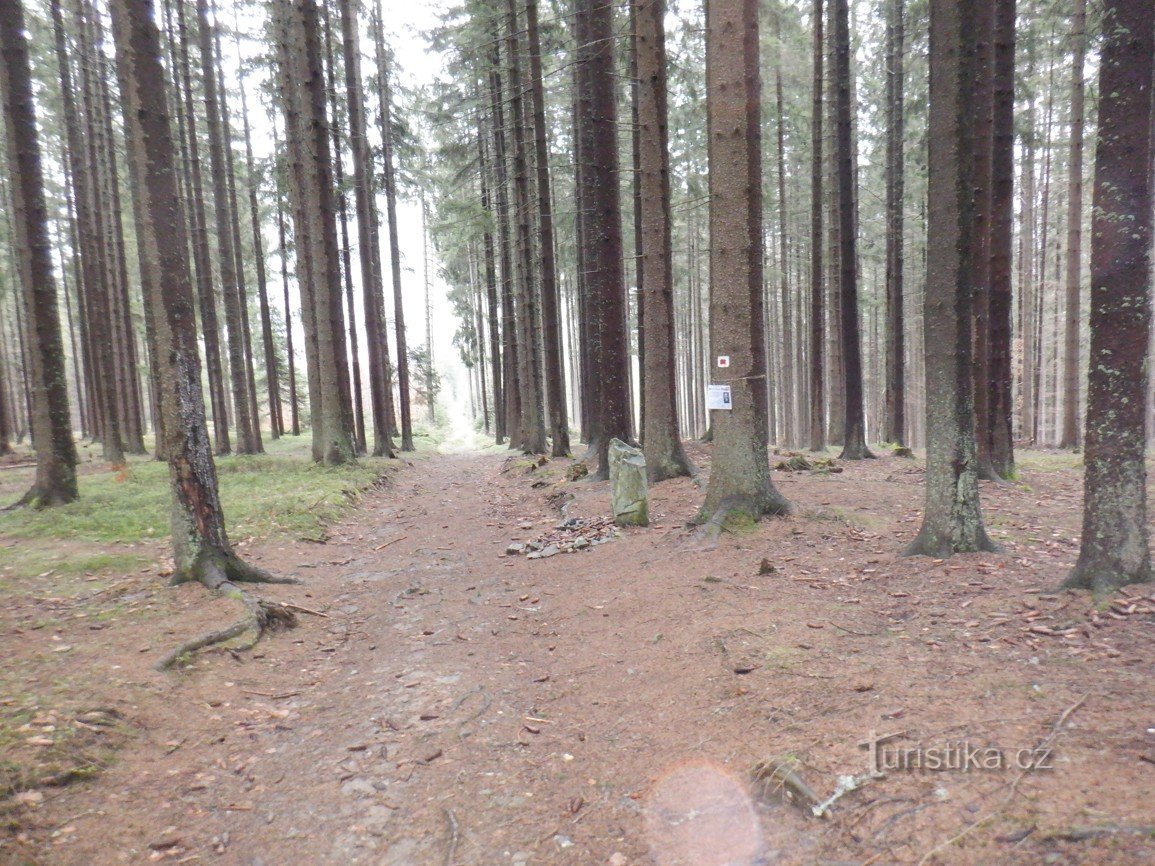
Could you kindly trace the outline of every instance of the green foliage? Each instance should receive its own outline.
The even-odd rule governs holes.
[[[235,541],[245,537],[283,534],[299,538],[314,539],[323,536],[325,526],[387,470],[389,461],[369,457],[349,466],[327,467],[314,464],[309,457],[306,438],[286,437],[267,444],[269,454],[218,458],[217,465],[222,504],[231,538]],[[19,510],[0,516],[0,533],[11,539],[49,539],[95,545],[132,545],[164,538],[169,532],[170,495],[168,465],[147,458],[132,461],[124,471],[82,476],[80,500],[49,511]],[[137,567],[143,554],[97,551],[78,556],[71,549],[63,560],[36,545],[25,551],[19,544],[3,549],[0,566],[11,566],[6,575],[35,574],[50,568],[79,572],[103,569]]]

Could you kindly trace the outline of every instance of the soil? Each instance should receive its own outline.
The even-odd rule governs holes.
[[[297,605],[301,623],[245,652],[202,653],[180,671],[159,674],[151,666],[179,641],[232,620],[237,605],[192,586],[165,588],[155,568],[129,575],[79,577],[65,593],[51,574],[29,582],[0,612],[9,693],[0,709],[23,722],[3,757],[8,774],[0,862],[22,864],[214,863],[230,864],[656,864],[1133,864],[1155,860],[1155,587],[1138,587],[1097,609],[1086,594],[1057,588],[1077,555],[1082,470],[1070,461],[1029,455],[1019,483],[982,487],[986,523],[1006,552],[935,560],[898,556],[920,525],[922,464],[895,456],[773,475],[797,512],[712,542],[687,525],[702,500],[710,452],[693,446],[701,476],[651,488],[651,528],[606,532],[607,484],[566,478],[572,460],[532,463],[496,451],[419,459],[367,496],[321,544],[275,540],[246,547],[248,559],[303,583],[262,589],[261,596]],[[505,552],[513,542],[571,540],[583,524],[554,528],[572,518],[586,519],[605,542],[539,559]],[[841,776],[855,781],[822,820],[809,814],[806,789],[822,800],[834,792]],[[888,736],[878,775],[860,742]]]

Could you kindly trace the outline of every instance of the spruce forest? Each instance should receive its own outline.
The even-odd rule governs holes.
[[[699,866],[778,864],[1137,864],[1155,859],[1155,589],[1147,518],[1148,450],[1155,436],[1151,314],[1155,277],[1155,4],[1147,0],[0,0],[0,826],[0,863],[22,864],[189,863]]]

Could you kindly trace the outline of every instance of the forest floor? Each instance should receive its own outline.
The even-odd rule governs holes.
[[[702,475],[652,487],[650,529],[631,529],[579,551],[533,559],[505,552],[511,543],[607,536],[607,484],[566,480],[569,459],[533,464],[498,450],[421,457],[393,471],[308,542],[283,533],[256,535],[241,548],[251,561],[303,582],[261,592],[303,608],[298,628],[271,636],[249,653],[205,652],[179,671],[158,674],[154,663],[179,641],[234,618],[234,605],[195,586],[165,587],[163,538],[131,550],[143,561],[0,580],[0,769],[0,862],[18,864],[216,863],[229,864],[488,864],[655,864],[1135,864],[1155,859],[1155,586],[1138,587],[1097,609],[1086,594],[1057,589],[1077,554],[1082,473],[1075,456],[1024,451],[1018,483],[982,486],[986,524],[1006,552],[934,560],[898,556],[918,528],[923,495],[922,461],[889,456],[818,472],[774,472],[797,513],[712,542],[686,526],[702,500],[710,450],[690,448]],[[784,796],[801,782],[826,799],[843,775],[860,782],[820,820]],[[793,762],[788,783],[750,781],[759,762]],[[872,777],[865,741],[882,738],[883,774]],[[0,517],[0,544],[13,551],[33,542],[10,533]],[[897,765],[894,749],[906,749],[905,760],[949,765],[937,770]]]

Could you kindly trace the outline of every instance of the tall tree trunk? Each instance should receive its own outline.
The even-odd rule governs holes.
[[[285,197],[282,180],[286,170],[279,165],[282,159],[275,117],[270,119],[273,130],[274,142],[274,156],[278,162],[276,199],[277,205],[278,245],[281,269],[288,380],[288,393],[290,408],[290,431],[293,436],[300,436],[299,401],[297,390],[296,367],[293,333],[293,319],[290,298],[290,285],[288,269],[288,256],[286,224],[283,204]]]
[[[547,410],[552,441],[551,454],[556,457],[568,455],[570,451],[569,428],[559,310],[559,292],[555,254],[555,245],[546,121],[537,0],[526,0],[530,87],[532,106],[540,240],[541,274],[541,312]]]
[[[680,439],[675,384],[676,367],[673,294],[665,34],[664,25],[666,6],[664,0],[634,0],[638,93],[638,141],[639,145],[642,247],[639,269],[644,275],[642,302],[642,389],[645,411],[643,418],[643,443],[648,477],[652,483],[692,473],[693,469],[683,450]]]
[[[1012,478],[1015,473],[1012,426],[1013,422],[1012,271],[1014,188],[1015,23],[1016,17],[1016,0],[995,0],[993,131],[990,261],[990,340],[988,390],[989,395],[988,434],[992,467],[999,477]]]
[[[232,448],[220,342],[220,327],[213,284],[199,140],[194,109],[188,29],[185,0],[177,0],[180,58],[180,90],[183,96],[184,127],[187,131],[187,157],[188,175],[187,184],[190,190],[193,262],[206,359],[205,367],[213,419],[215,454],[222,455],[230,453]]]
[[[349,387],[331,158],[320,33],[320,16],[315,0],[296,0],[274,7],[280,72],[281,101],[286,114],[286,138],[294,167],[292,189],[297,220],[294,233],[298,255],[298,278],[301,285],[307,352],[313,355],[310,393],[314,458],[332,466],[355,459],[352,410]]]
[[[980,14],[992,0],[930,0],[930,75],[927,281],[923,319],[925,339],[927,405],[926,410],[927,450],[926,497],[923,526],[905,553],[945,558],[955,553],[994,549],[983,525],[980,508],[973,410],[971,356],[973,271],[971,235],[975,228],[975,192],[976,104],[972,96]]]
[[[901,445],[907,444],[905,417],[905,388],[904,239],[905,223],[904,219],[905,179],[904,153],[905,131],[904,100],[905,81],[904,62],[905,41],[904,0],[891,0],[888,4],[887,37],[887,145],[886,168],[887,222],[886,251],[886,296],[887,304],[885,441]]]
[[[227,178],[226,147],[214,60],[213,33],[209,17],[207,0],[197,0],[198,38],[209,142],[212,195],[214,203],[219,267],[228,329],[228,349],[234,413],[236,422],[236,449],[238,454],[254,454],[262,451],[252,412],[249,391],[240,293]]]
[[[349,115],[350,142],[353,158],[353,174],[362,288],[369,364],[369,378],[374,440],[373,455],[393,457],[393,447],[388,426],[387,406],[392,405],[387,373],[388,345],[384,319],[384,300],[378,243],[375,194],[371,153],[369,148],[362,81],[357,20],[353,0],[341,0],[340,9],[346,97]]]
[[[151,0],[113,0],[112,6],[117,62],[127,87],[122,95],[127,133],[135,140],[134,189],[143,218],[137,226],[138,239],[145,247],[149,273],[145,283],[158,327],[157,338],[162,367],[158,369],[173,498],[172,524],[175,559],[173,582],[196,580],[212,589],[232,591],[237,581],[274,582],[268,573],[242,562],[233,551],[227,535],[210,448],[201,389],[185,219],[181,209],[159,40]],[[262,628],[269,609],[247,601],[254,628]],[[222,640],[241,634],[241,630],[217,639]]]
[[[1086,0],[1075,0],[1071,38],[1074,54],[1072,70],[1070,116],[1070,145],[1068,167],[1067,248],[1066,275],[1065,341],[1063,391],[1065,395],[1060,448],[1075,448],[1078,444],[1078,416],[1080,381],[1079,373],[1080,347],[1080,312],[1082,264],[1082,221],[1084,122],[1084,68],[1087,43],[1086,28]]]
[[[786,514],[791,507],[771,481],[767,451],[767,393],[764,382],[766,349],[763,322],[763,265],[761,140],[758,5],[756,0],[714,0],[707,6],[706,23],[710,244],[710,352],[731,358],[724,374],[732,391],[732,409],[711,412],[714,451],[707,495],[698,519],[720,525],[727,521],[755,521],[765,514]]]
[[[858,281],[856,199],[854,191],[854,168],[856,157],[853,149],[850,63],[849,0],[834,0],[836,75],[837,87],[837,174],[839,190],[839,241],[841,346],[843,363],[845,424],[841,459],[861,459],[872,456],[866,445],[862,363],[858,306]]]
[[[414,451],[412,427],[408,347],[405,324],[397,217],[397,194],[394,162],[392,104],[389,64],[384,41],[381,2],[378,0],[375,38],[379,88],[380,109],[378,117],[382,137],[384,190],[386,195],[388,231],[390,243],[391,269],[394,303],[394,315],[398,362],[397,367],[399,398],[399,413],[402,451]],[[390,417],[393,414],[390,393]]]
[[[609,477],[608,455],[610,439],[630,440],[631,416],[628,385],[630,361],[627,338],[617,139],[617,107],[614,78],[613,7],[603,0],[577,0],[574,17],[581,22],[578,41],[579,129],[584,166],[581,173],[586,279],[590,299],[593,411],[599,415],[597,449],[599,458],[597,478]]]
[[[810,267],[810,317],[809,340],[810,402],[809,410],[810,426],[810,450],[825,451],[825,399],[824,377],[825,363],[823,241],[823,137],[824,23],[823,0],[814,0],[812,12],[813,42],[812,106],[811,125],[811,210],[810,233],[811,258]]]
[[[244,73],[243,60],[239,65],[239,88],[241,97],[242,125],[245,145],[247,184],[261,323],[262,339],[272,438],[277,440],[285,431],[281,401],[281,397],[276,348],[273,336],[264,246],[258,197],[258,178],[253,155]],[[240,58],[239,36],[236,49]]]
[[[26,368],[25,375],[32,394],[31,424],[37,462],[34,483],[19,503],[40,508],[64,504],[77,499],[76,450],[72,436],[63,348],[49,240],[48,221],[23,4],[19,1],[0,4],[0,100],[2,104],[12,205],[14,242],[21,283],[21,300],[28,318]]]
[[[1090,317],[1091,339],[1085,438],[1085,484],[1082,538],[1078,562],[1064,585],[1091,589],[1102,598],[1122,585],[1152,580],[1146,512],[1145,424],[1151,311],[1153,182],[1155,106],[1152,84],[1155,68],[1155,7],[1147,0],[1105,0],[1099,86],[1099,126],[1096,151],[1092,229]]]
[[[795,368],[792,362],[794,337],[796,325],[792,320],[789,285],[786,178],[784,100],[784,90],[782,76],[782,57],[781,10],[777,10],[774,17],[777,41],[775,57],[775,96],[777,147],[778,225],[781,320],[779,331],[783,338],[781,371],[783,416],[783,434],[787,447],[794,447],[799,438],[797,434],[798,418],[795,403]],[[771,409],[774,402],[771,397]]]
[[[478,116],[477,142],[479,163],[481,203],[485,216],[485,225],[483,235],[483,251],[485,272],[486,300],[489,330],[491,374],[493,389],[494,422],[495,444],[503,444],[506,436],[500,343],[501,338],[498,325],[499,311],[497,296],[497,285],[495,251],[493,231],[494,218],[490,193],[490,159],[480,110]],[[484,99],[479,87],[478,102],[480,106]]]
[[[519,339],[514,307],[515,268],[507,176],[505,111],[498,31],[495,24],[489,55],[489,83],[491,107],[493,118],[495,184],[502,278],[501,290],[503,355],[503,389],[505,400],[503,409],[510,448],[520,448],[523,440],[521,425],[519,358]]]
[[[529,453],[544,453],[546,449],[546,434],[544,420],[544,397],[538,341],[539,334],[536,272],[531,228],[534,219],[528,163],[527,132],[521,74],[521,50],[515,0],[507,0],[505,42],[510,98],[509,102],[511,129],[514,208],[518,255],[516,292],[517,326],[519,330],[519,383],[521,387],[521,415],[522,449]]]

